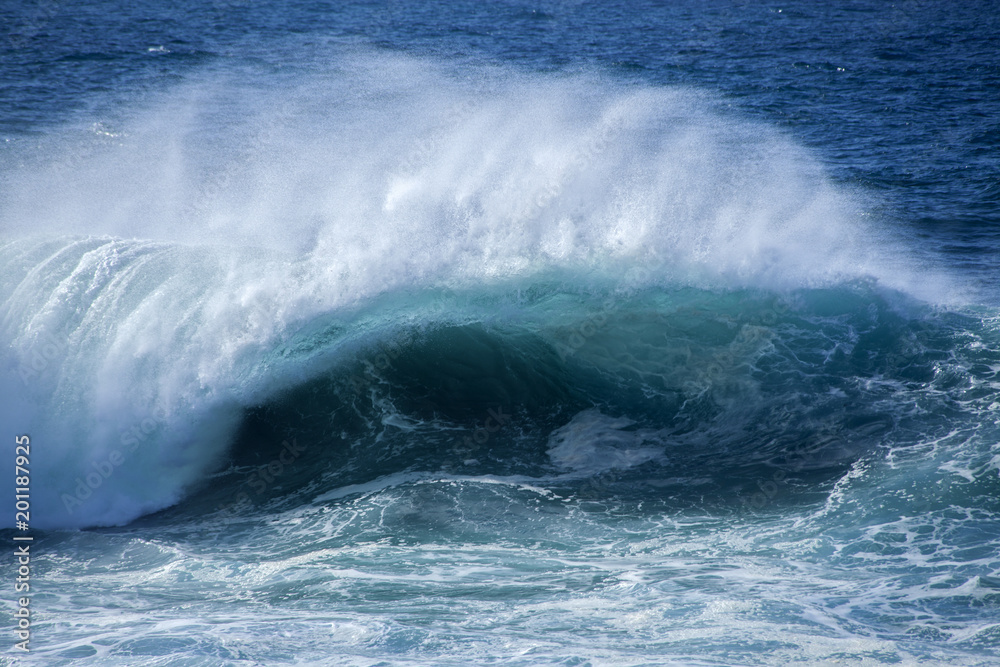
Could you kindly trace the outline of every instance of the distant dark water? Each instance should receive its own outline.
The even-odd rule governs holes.
[[[0,314],[4,432],[32,434],[35,543],[33,649],[46,664],[437,664],[572,665],[872,663],[990,664],[1000,656],[1000,74],[1000,11],[987,1],[749,5],[721,3],[249,3],[8,3],[0,7]]]

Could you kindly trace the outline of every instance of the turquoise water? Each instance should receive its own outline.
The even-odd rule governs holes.
[[[519,665],[994,664],[1000,657],[1000,282],[997,13],[988,3],[754,7],[712,3],[597,5],[575,2],[473,4],[179,3],[169,8],[108,2],[79,7],[43,3],[0,9],[5,29],[0,54],[0,335],[4,340],[2,430],[32,436],[32,653],[4,655],[27,664],[160,665]],[[14,480],[13,445],[2,470]]]

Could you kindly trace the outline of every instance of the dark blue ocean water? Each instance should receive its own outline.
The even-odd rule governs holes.
[[[996,664],[1000,657],[1000,14],[993,2],[691,3],[43,2],[0,4],[0,422],[11,452],[0,463],[13,498],[14,434],[31,435],[31,650],[0,659],[50,665],[519,665]],[[16,610],[13,563],[4,609]],[[2,539],[15,537],[13,500]]]

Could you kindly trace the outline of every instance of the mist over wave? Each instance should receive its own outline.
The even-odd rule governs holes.
[[[781,133],[725,112],[724,102],[694,91],[615,82],[599,74],[531,74],[485,68],[455,72],[437,62],[372,53],[345,57],[305,79],[205,75],[93,125],[63,127],[50,139],[21,141],[3,174],[0,297],[2,304],[4,423],[24,424],[51,454],[37,461],[35,499],[41,526],[116,525],[174,504],[223,463],[247,411],[356,358],[359,350],[404,330],[498,322],[545,333],[615,297],[651,290],[697,289],[717,296],[733,290],[789,291],[861,284],[866,294],[900,291],[932,302],[953,300],[959,292],[944,273],[917,266],[901,241],[867,220],[860,196],[830,182],[818,163]],[[571,294],[579,304],[555,312],[549,299]],[[87,478],[109,468],[114,471],[87,494]],[[638,461],[653,459],[639,440],[634,450]],[[590,413],[574,423],[604,423]],[[552,445],[564,461],[575,456]]]

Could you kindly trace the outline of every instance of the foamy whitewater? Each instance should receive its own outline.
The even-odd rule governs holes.
[[[332,50],[300,67],[204,67],[7,140],[0,165],[0,317],[3,436],[31,434],[34,652],[19,659],[92,665],[345,664],[649,665],[654,664],[989,664],[1000,658],[1000,506],[1000,311],[989,273],[958,270],[944,250],[902,225],[888,195],[833,174],[815,149],[704,85],[651,81],[596,66],[536,69],[356,45]],[[2,458],[5,489],[14,497],[14,458]]]

